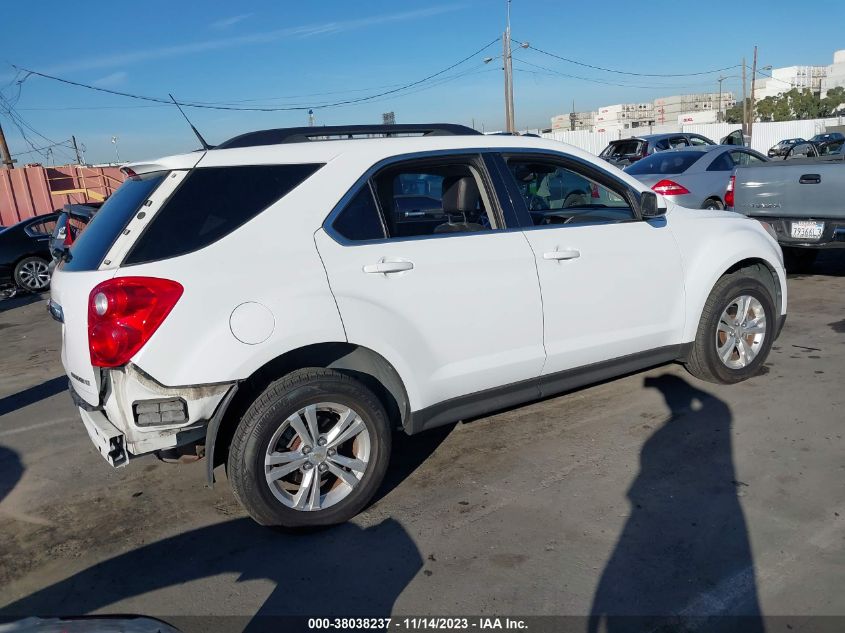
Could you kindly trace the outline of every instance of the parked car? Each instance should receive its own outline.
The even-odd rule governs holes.
[[[732,186],[732,206],[734,210],[769,224],[783,249],[788,269],[795,271],[806,270],[814,261],[822,249],[845,247],[845,155],[840,152],[819,158],[778,161],[737,169]]]
[[[832,132],[828,133],[821,133],[815,135],[808,141],[816,145],[818,145],[833,141],[845,141],[845,135],[839,132]]]
[[[84,204],[67,204],[59,214],[50,239],[50,250],[54,261],[61,257],[72,244],[78,235],[90,221],[102,203],[95,202]]]
[[[807,141],[802,138],[793,138],[789,139],[784,139],[780,141],[767,151],[768,158],[783,156],[790,149],[794,146],[800,143],[806,143]]]
[[[737,166],[764,162],[768,159],[756,151],[742,147],[718,145],[664,152],[653,155],[626,168],[624,170],[661,195],[670,196],[678,204],[688,208],[725,209],[724,197],[732,172]]]
[[[393,429],[412,434],[660,363],[680,360],[694,376],[719,383],[736,383],[758,373],[785,319],[787,286],[779,246],[761,224],[735,213],[686,210],[589,153],[548,139],[481,135],[461,125],[410,125],[279,129],[245,133],[208,150],[127,166],[127,181],[109,198],[54,271],[49,310],[63,327],[63,361],[72,393],[91,441],[111,466],[124,466],[136,456],[153,452],[163,457],[206,458],[209,482],[223,462],[236,497],[259,524],[293,527],[333,524],[351,518],[371,500],[387,470]],[[423,194],[439,201],[439,212],[408,223],[396,197]]]
[[[714,145],[713,141],[701,135],[688,133],[674,133],[672,134],[656,134],[611,141],[607,147],[600,153],[599,157],[610,163],[619,167],[624,167],[656,152],[689,147]]]
[[[51,257],[49,247],[50,236],[58,216],[57,212],[28,219],[0,231],[0,287],[11,287],[19,290],[38,292],[46,290],[50,284],[50,277],[48,267]]]
[[[810,158],[815,158],[819,156],[819,146],[809,141],[798,143],[788,148],[782,156],[783,160],[790,160]]]

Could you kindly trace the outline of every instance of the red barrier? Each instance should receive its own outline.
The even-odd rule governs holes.
[[[125,178],[117,167],[88,167],[73,165],[55,167],[28,167],[12,169],[0,168],[0,225],[8,226],[31,217],[48,213],[60,209],[66,204],[100,201],[112,194]]]

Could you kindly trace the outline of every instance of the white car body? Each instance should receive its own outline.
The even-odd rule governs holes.
[[[129,166],[138,174],[163,170],[171,172],[121,234],[96,270],[68,273],[61,264],[52,276],[52,304],[62,317],[62,359],[83,418],[94,443],[113,465],[123,465],[132,456],[203,440],[209,422],[231,388],[276,359],[326,344],[343,344],[364,352],[334,360],[332,366],[368,367],[396,398],[402,425],[411,433],[610,375],[677,359],[694,339],[706,299],[718,278],[741,261],[764,263],[777,283],[781,320],[787,309],[786,282],[780,247],[759,223],[734,213],[684,209],[660,198],[664,216],[621,223],[506,228],[502,230],[349,243],[333,234],[327,221],[368,171],[390,162],[432,154],[526,152],[572,160],[607,174],[635,192],[649,191],[642,183],[582,150],[550,140],[520,137],[469,135],[320,141],[213,150]],[[134,241],[193,167],[319,163],[324,165],[277,202],[226,236],[196,251],[130,267],[121,264]],[[127,365],[107,370],[91,366],[86,317],[91,290],[101,281],[123,276],[155,277],[179,281],[185,291],[168,316]],[[139,427],[132,404],[179,397],[187,404],[187,418],[176,423]],[[381,263],[412,262],[414,268],[393,274],[367,273],[363,268]]]

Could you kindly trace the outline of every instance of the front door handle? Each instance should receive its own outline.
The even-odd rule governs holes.
[[[396,273],[410,270],[414,268],[414,264],[409,261],[385,261],[383,257],[378,263],[366,265],[362,268],[365,273],[379,273],[383,274]]]
[[[803,174],[799,179],[799,184],[820,184],[821,180],[820,174]]]
[[[580,251],[576,250],[554,250],[556,251],[547,252],[542,255],[545,260],[558,260],[556,261],[575,259],[580,257]]]

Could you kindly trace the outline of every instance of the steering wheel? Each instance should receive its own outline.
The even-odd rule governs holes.
[[[575,206],[585,206],[589,205],[589,200],[586,193],[579,190],[571,192],[565,197],[563,204],[563,208]]]
[[[535,194],[531,194],[528,199],[528,207],[529,211],[537,211],[544,210],[548,209],[548,205],[546,201],[541,197]]]

